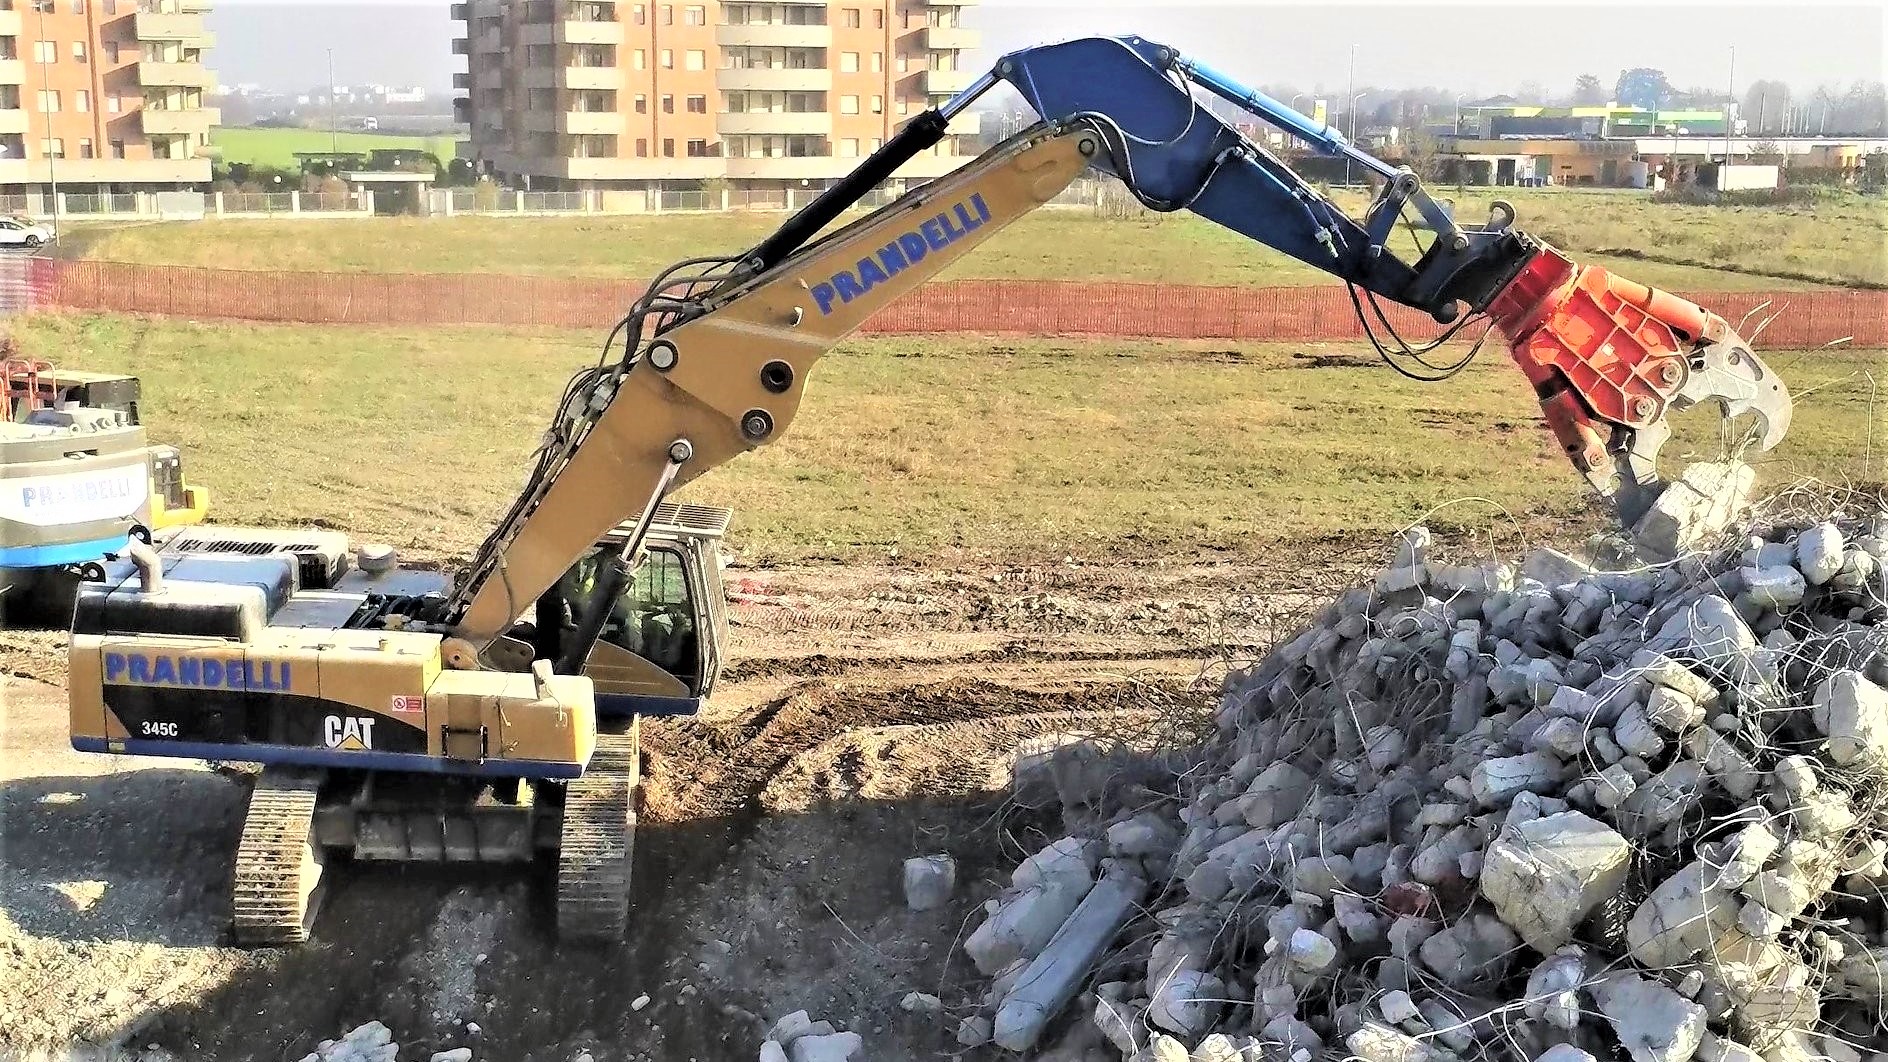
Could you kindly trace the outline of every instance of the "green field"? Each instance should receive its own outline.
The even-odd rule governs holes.
[[[345,131],[332,135],[326,130],[278,128],[217,127],[211,134],[212,143],[219,151],[223,162],[289,169],[299,168],[295,152],[326,152],[337,149],[346,152],[366,152],[378,149],[414,149],[430,151],[444,163],[454,158],[456,137],[448,135],[428,137]]]
[[[308,269],[385,272],[486,272],[643,278],[682,258],[745,249],[779,225],[781,214],[732,213],[645,216],[389,218],[342,224],[237,220],[114,227],[88,235],[87,256],[111,260],[258,269]],[[1888,200],[1849,195],[1808,207],[1711,207],[1656,203],[1636,193],[1505,190],[1515,202],[1523,226],[1588,261],[1670,290],[1775,289],[1816,285],[1888,284]],[[1104,279],[1198,284],[1285,285],[1329,282],[1329,276],[1189,213],[1113,221],[1084,208],[1057,208],[1027,216],[950,270],[945,277]],[[1457,212],[1466,222],[1483,220],[1494,189],[1463,194]],[[1344,204],[1360,212],[1361,198]]]
[[[1255,552],[1327,535],[1386,532],[1446,504],[1433,525],[1477,527],[1582,508],[1585,485],[1554,449],[1523,377],[1500,355],[1490,355],[1447,384],[1417,385],[1352,352],[1314,361],[1294,346],[991,340],[964,337],[848,342],[819,365],[793,429],[778,443],[723,467],[688,488],[688,496],[737,508],[736,547],[758,558],[856,557],[895,546],[914,559],[969,549],[1010,556],[1205,548]],[[181,446],[190,477],[212,490],[215,520],[295,525],[316,521],[431,553],[470,550],[513,495],[568,372],[596,357],[593,334],[301,327],[44,314],[18,320],[24,350],[50,352],[69,368],[134,371],[145,381],[145,415],[155,437]],[[1865,373],[1881,354],[1855,351],[1769,356],[1800,397],[1792,436],[1763,468],[1766,487],[1806,474],[1841,483],[1884,479],[1879,443],[1871,462],[1861,443],[1872,415],[1877,439],[1888,438]],[[1717,453],[1713,420],[1695,411],[1667,452],[1669,465]]]

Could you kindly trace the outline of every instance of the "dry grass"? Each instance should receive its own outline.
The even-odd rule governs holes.
[[[240,220],[118,226],[80,230],[78,242],[92,258],[242,268],[401,272],[488,272],[640,278],[682,258],[749,247],[780,223],[781,214],[733,214],[598,217],[462,217],[296,221]],[[1586,258],[1655,285],[1678,291],[1799,287],[1814,283],[1888,283],[1888,211],[1883,200],[1849,196],[1813,207],[1724,208],[1654,203],[1642,193],[1504,190],[1520,211],[1521,225]],[[946,277],[1104,279],[1208,284],[1279,285],[1327,283],[1330,277],[1191,214],[1167,215],[1144,220],[1107,220],[1081,208],[1048,209],[1027,217],[954,268]],[[1462,193],[1459,212],[1465,221],[1481,221],[1494,189]],[[1363,201],[1353,197],[1343,204],[1357,214]]]
[[[708,475],[689,492],[735,506],[741,548],[772,557],[846,556],[893,547],[915,557],[964,549],[1058,556],[1067,550],[1265,549],[1287,540],[1392,529],[1443,503],[1472,496],[1489,500],[1447,509],[1438,526],[1487,524],[1499,506],[1520,514],[1570,514],[1585,507],[1584,486],[1554,450],[1521,375],[1493,353],[1453,382],[1418,386],[1359,356],[1310,361],[1290,346],[945,339],[849,342],[820,364],[795,427],[781,442]],[[145,379],[149,423],[157,437],[183,446],[188,474],[214,491],[214,517],[224,522],[325,523],[411,547],[469,549],[512,496],[566,373],[595,356],[595,335],[461,330],[391,331],[46,315],[22,319],[18,329],[30,350],[76,368],[131,370]],[[1865,372],[1882,361],[1878,351],[1772,356],[1802,398],[1793,434],[1764,475],[1768,487],[1802,474],[1833,480],[1881,480],[1888,435]],[[1707,420],[1693,416],[1696,453],[1716,455]],[[1667,451],[1674,465],[1686,458],[1682,441]]]

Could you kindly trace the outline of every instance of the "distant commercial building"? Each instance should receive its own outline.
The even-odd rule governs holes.
[[[1464,106],[1461,111],[1461,133],[1489,137],[1637,137],[1661,135],[1725,135],[1728,118],[1723,109],[1685,109],[1655,110],[1615,104],[1559,107],[1519,104]]]
[[[1455,178],[1469,183],[1504,185],[1574,185],[1657,188],[1667,183],[1687,184],[1712,175],[1727,156],[1734,166],[1771,165],[1785,179],[1791,169],[1820,171],[1853,179],[1859,177],[1869,158],[1888,152],[1888,139],[1860,137],[1788,137],[1706,136],[1673,134],[1664,136],[1447,138],[1442,156]]]
[[[211,180],[210,130],[219,122],[218,111],[203,102],[217,82],[202,60],[213,39],[202,23],[208,0],[0,0],[0,193],[81,193],[157,191],[206,184]]]
[[[963,57],[979,40],[960,20],[974,0],[868,0],[658,3],[599,0],[469,0],[451,7],[467,29],[452,47],[467,59],[467,71],[456,75],[455,111],[472,131],[461,152],[484,171],[540,189],[614,190],[691,189],[720,178],[732,189],[757,193],[821,187],[849,172],[910,118],[968,86],[977,75]],[[966,113],[937,148],[907,163],[900,175],[930,179],[952,170],[971,155],[978,117]]]

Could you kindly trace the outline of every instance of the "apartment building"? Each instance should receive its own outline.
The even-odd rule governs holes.
[[[454,106],[472,132],[461,151],[493,175],[541,189],[684,189],[718,177],[735,190],[765,191],[823,186],[849,172],[908,119],[969,85],[975,76],[964,54],[977,46],[977,34],[961,24],[965,8],[977,0],[793,0],[642,2],[602,0],[469,0],[451,7],[467,31],[452,47],[468,61]],[[935,151],[910,161],[899,173],[902,177],[935,178],[966,161],[959,141],[976,133],[976,115],[965,114]]]
[[[0,0],[0,193],[50,192],[86,193],[152,191],[207,184],[212,176],[207,138],[219,115],[203,101],[216,82],[201,60],[212,39],[202,23],[208,0]]]

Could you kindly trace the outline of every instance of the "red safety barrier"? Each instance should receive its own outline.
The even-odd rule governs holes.
[[[29,280],[33,307],[259,321],[392,326],[489,326],[608,329],[642,290],[641,282],[490,274],[390,274],[228,270],[203,267],[34,259]],[[864,332],[883,334],[964,333],[1313,342],[1359,340],[1364,337],[1346,290],[1340,286],[1246,287],[1100,281],[961,280],[932,282],[886,308],[865,325]],[[1773,311],[1781,311],[1757,342],[1768,349],[1807,349],[1846,339],[1854,347],[1888,348],[1888,291],[1823,289],[1800,291],[1679,293],[1738,324],[1749,310],[1770,304],[1752,323]],[[1432,335],[1437,326],[1422,314],[1383,304],[1393,326],[1410,338]]]

